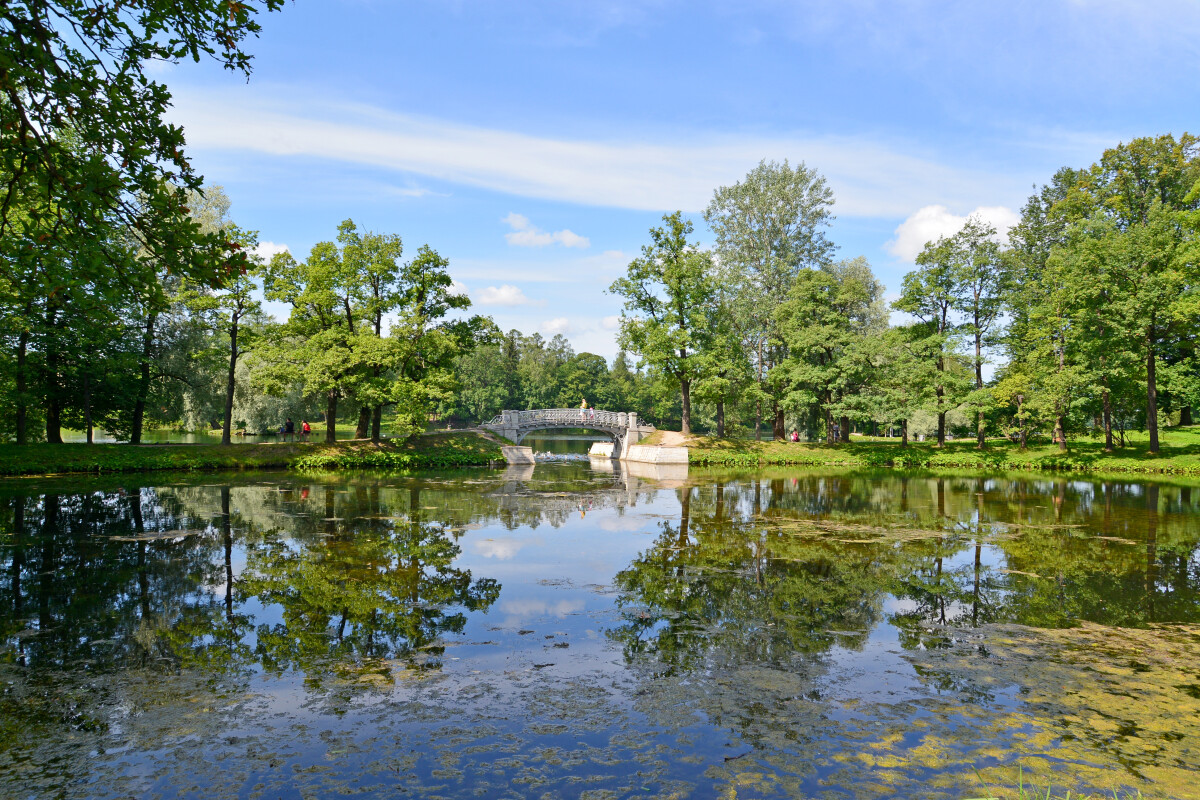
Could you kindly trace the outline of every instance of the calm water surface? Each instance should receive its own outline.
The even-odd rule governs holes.
[[[234,797],[676,797],[965,798],[1024,780],[1076,789],[1140,788],[1147,797],[1200,798],[1200,488],[1123,481],[901,476],[893,472],[656,473],[625,470],[604,461],[412,476],[362,475],[143,476],[104,481],[0,483],[0,796],[17,798]]]

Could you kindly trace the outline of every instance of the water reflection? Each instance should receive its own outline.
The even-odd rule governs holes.
[[[1189,797],[1187,776],[1200,762],[1185,744],[1199,736],[1197,678],[1176,665],[1200,654],[1200,523],[1191,487],[1129,482],[802,472],[659,474],[608,462],[408,477],[268,475],[141,486],[127,479],[0,489],[0,784],[9,796],[243,793],[263,781],[284,796],[347,788],[474,794],[517,783],[574,796],[584,775],[598,791],[666,794],[958,796],[978,778],[1011,778],[1018,762],[1035,775],[1080,777],[1093,788],[1127,785]],[[184,745],[200,739],[231,768],[213,776]],[[1088,681],[1087,674],[1119,674],[1138,675],[1135,683]],[[1138,711],[1119,711],[1118,692],[1137,697]]]

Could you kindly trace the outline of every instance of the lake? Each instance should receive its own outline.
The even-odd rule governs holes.
[[[1200,487],[1129,480],[911,475],[890,471],[669,471],[586,461],[416,475],[261,473],[10,480],[0,486],[0,794],[12,798],[433,796],[586,798],[657,797],[971,798],[1024,782],[1073,790],[1142,790],[1146,797],[1200,798]],[[582,441],[545,448],[560,453],[586,452]]]

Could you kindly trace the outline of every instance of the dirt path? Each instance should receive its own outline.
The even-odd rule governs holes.
[[[687,446],[691,440],[691,436],[686,436],[679,432],[662,430],[664,431],[659,431],[660,437],[657,444],[661,446],[674,447]]]

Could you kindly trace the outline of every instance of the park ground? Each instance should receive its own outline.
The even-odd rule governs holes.
[[[1200,426],[1174,427],[1163,432],[1159,455],[1149,454],[1146,434],[1127,435],[1127,446],[1106,454],[1101,439],[1082,438],[1070,442],[1065,453],[1049,442],[1034,442],[1023,452],[1016,444],[1003,439],[988,440],[986,449],[979,451],[973,438],[948,442],[945,448],[915,441],[904,447],[895,439],[854,436],[850,443],[830,444],[719,438],[668,431],[656,431],[644,444],[689,447],[689,463],[698,466],[733,467],[793,466],[858,468],[877,467],[935,470],[1039,471],[1200,475]],[[351,468],[416,469],[502,465],[501,440],[479,431],[429,432],[400,443],[387,440],[377,445],[365,440],[340,440],[334,444],[319,442],[269,442],[222,447],[218,444],[68,444],[0,445],[0,476],[131,472],[165,470],[338,469]]]
[[[1162,432],[1159,454],[1149,453],[1147,436],[1139,432],[1126,435],[1127,446],[1106,454],[1102,439],[1084,437],[1069,442],[1065,452],[1048,441],[1031,442],[1026,450],[1005,439],[989,439],[985,449],[978,450],[974,438],[949,441],[943,449],[927,442],[902,446],[898,439],[853,436],[851,442],[835,444],[727,439],[696,435],[684,436],[676,432],[658,431],[642,443],[689,447],[689,462],[694,465],[741,466],[784,465],[994,470],[1038,470],[1131,473],[1200,474],[1200,426],[1174,427]]]
[[[222,446],[218,444],[149,444],[133,446],[126,444],[64,444],[0,445],[0,476],[130,472],[166,470],[351,469],[359,468],[414,469],[479,466],[504,462],[499,442],[470,431],[429,433],[398,443],[386,440],[377,445],[365,440],[341,440],[332,445],[321,442],[273,442]]]

